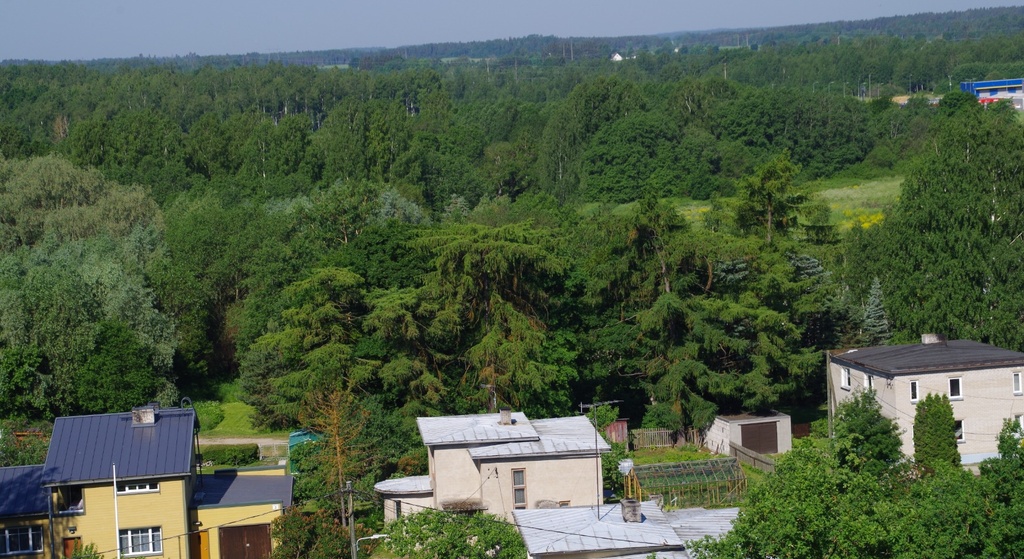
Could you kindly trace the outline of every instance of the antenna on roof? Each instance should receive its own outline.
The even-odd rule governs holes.
[[[622,400],[612,400],[608,401],[596,402],[589,404],[580,403],[580,410],[582,415],[584,409],[590,409],[594,410],[592,421],[595,431],[595,467],[596,471],[595,482],[597,486],[597,498],[595,502],[595,516],[599,516],[599,508],[602,503],[603,491],[601,476],[601,464],[598,440],[599,435],[596,414],[596,409],[603,405],[608,405],[622,402]]]

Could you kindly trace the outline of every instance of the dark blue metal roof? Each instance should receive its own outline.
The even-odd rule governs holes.
[[[112,464],[116,464],[117,479],[185,476],[190,473],[193,462],[193,428],[198,425],[193,408],[178,409],[158,409],[153,424],[133,425],[132,413],[63,417],[56,419],[42,476],[42,484],[47,485],[107,481],[112,480]]]
[[[0,468],[0,517],[9,517],[47,514],[49,490],[41,485],[42,465],[23,466]]]
[[[193,501],[193,507],[222,506],[235,506],[252,504],[279,503],[284,507],[290,506],[292,501],[293,476],[287,475],[248,475],[217,474],[213,475],[201,475]]]

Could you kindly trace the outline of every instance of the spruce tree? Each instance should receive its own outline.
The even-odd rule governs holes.
[[[863,312],[861,324],[863,338],[866,345],[873,346],[886,344],[892,335],[889,320],[883,305],[883,296],[880,281],[876,275],[872,282],[867,300]]]
[[[960,458],[955,433],[955,425],[951,403],[946,395],[932,394],[928,395],[917,404],[914,426],[913,440],[914,444],[914,459],[921,466],[929,470],[934,470],[942,464],[960,466]]]

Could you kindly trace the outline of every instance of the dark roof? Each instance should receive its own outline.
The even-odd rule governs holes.
[[[132,425],[132,413],[63,417],[56,419],[42,477],[42,484],[49,485],[83,482],[108,481],[112,479],[112,464],[116,464],[117,479],[130,479],[184,476],[190,473],[193,460],[193,429],[196,424],[194,409],[158,409],[155,422],[148,425]]]
[[[0,468],[0,517],[6,517],[47,514],[48,509],[48,502],[49,491],[41,485],[42,465],[23,466]]]
[[[238,506],[252,504],[279,503],[284,507],[291,506],[292,496],[293,477],[289,475],[248,475],[217,474],[213,475],[202,475],[197,485],[192,507],[221,506]]]
[[[969,340],[955,340],[944,342],[873,347],[832,352],[832,362],[849,364],[887,374],[925,373],[1018,366],[1024,366],[1024,353],[1005,349]]]

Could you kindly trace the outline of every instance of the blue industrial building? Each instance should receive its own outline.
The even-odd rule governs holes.
[[[1024,78],[965,82],[960,83],[961,91],[968,92],[976,96],[980,102],[985,104],[1003,100],[1009,100],[1017,110],[1024,110]]]

